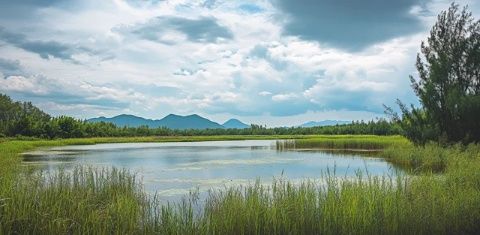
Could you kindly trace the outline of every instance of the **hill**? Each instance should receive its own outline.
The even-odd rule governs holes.
[[[243,129],[248,128],[251,126],[242,122],[237,119],[229,119],[229,120],[222,124],[225,128],[232,129]]]
[[[302,127],[308,127],[325,126],[330,126],[346,124],[352,123],[349,121],[331,120],[322,120],[324,121],[315,122],[317,121],[312,121],[305,123],[299,126]]]

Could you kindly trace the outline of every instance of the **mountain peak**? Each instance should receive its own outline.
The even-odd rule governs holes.
[[[233,118],[225,122],[223,125],[225,128],[234,129],[242,129],[249,128],[250,126],[244,123],[237,119]]]
[[[168,115],[163,118],[163,119],[168,118],[173,118],[182,117],[182,116],[174,114],[168,114]]]
[[[197,114],[192,114],[190,115],[184,117],[200,118],[204,118],[202,117]]]
[[[213,129],[224,128],[223,126],[217,123],[195,114],[184,116],[177,115],[173,114],[170,114],[163,118],[164,119],[157,120],[157,126],[162,126],[167,127],[173,129]]]
[[[111,118],[120,118],[118,117],[126,118],[124,117],[129,118],[141,118],[139,117],[134,115],[128,114],[122,114],[118,115]]]
[[[332,120],[325,120],[321,121],[310,121],[305,123],[299,126],[302,127],[309,127],[324,126],[328,126],[341,125],[350,123],[350,121]]]
[[[120,127],[126,126],[131,127],[137,127],[143,125],[150,125],[152,121],[152,120],[147,119],[127,114],[122,114],[109,118],[105,117],[101,117],[89,119],[86,121],[91,122],[103,122],[112,123]]]

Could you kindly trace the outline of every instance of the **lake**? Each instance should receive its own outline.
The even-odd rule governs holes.
[[[38,165],[41,170],[54,171],[60,168],[69,169],[78,165],[85,165],[97,167],[109,167],[124,168],[138,175],[143,181],[145,188],[148,192],[156,192],[160,198],[167,200],[175,200],[187,194],[192,190],[197,190],[201,193],[205,193],[210,189],[221,189],[229,186],[250,184],[258,181],[263,184],[269,184],[276,178],[282,178],[294,182],[319,179],[323,173],[335,171],[335,175],[339,177],[353,177],[360,172],[371,175],[393,175],[397,172],[393,165],[380,158],[367,157],[354,153],[335,153],[309,150],[299,151],[278,151],[273,140],[245,140],[239,141],[181,142],[159,143],[127,143],[65,146],[46,149],[24,154],[24,164],[33,165]]]

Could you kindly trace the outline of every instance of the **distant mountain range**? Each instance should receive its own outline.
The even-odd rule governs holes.
[[[86,120],[89,122],[105,122],[114,124],[121,127],[126,126],[131,127],[148,126],[152,128],[164,127],[172,129],[226,129],[242,129],[251,127],[237,119],[231,119],[222,124],[217,123],[196,114],[184,116],[170,114],[161,119],[156,120],[144,118],[132,115],[123,114],[109,118],[105,117],[94,118]],[[330,120],[318,121],[320,122],[310,121],[299,126],[302,127],[329,126],[347,124],[351,121]]]
[[[325,126],[329,126],[340,125],[347,124],[351,123],[351,121],[347,121],[333,120],[325,120],[323,121],[318,121],[320,122],[312,121],[308,122],[301,125],[299,126],[302,127],[308,127]]]
[[[105,122],[112,123],[118,126],[138,127],[143,125],[151,127],[151,128],[164,127],[172,129],[204,129],[233,128],[240,129],[249,127],[250,126],[236,119],[231,119],[227,121],[222,125],[200,116],[196,114],[185,116],[170,114],[163,118],[158,120],[148,119],[132,115],[123,114],[109,118],[103,117],[94,118],[86,120],[89,122]]]

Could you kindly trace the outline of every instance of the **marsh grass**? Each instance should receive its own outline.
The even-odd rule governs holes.
[[[435,143],[431,143],[421,147],[417,147],[393,146],[385,149],[382,153],[382,157],[388,161],[400,166],[402,166],[410,169],[414,172],[427,172],[440,173],[445,171],[448,167],[452,168],[456,167],[451,164],[459,164],[458,161],[463,160],[472,161],[472,163],[480,157],[480,150],[479,145],[471,144],[467,146],[457,145],[446,147],[442,147]]]
[[[232,187],[210,192],[205,201],[198,202],[198,195],[194,193],[178,203],[165,203],[155,196],[146,194],[141,184],[135,176],[124,170],[80,167],[68,172],[64,171],[48,174],[20,167],[18,154],[36,147],[62,144],[87,143],[80,140],[71,140],[55,144],[48,141],[8,141],[0,143],[1,168],[0,177],[0,234],[301,234],[479,234],[480,228],[480,146],[476,145],[443,148],[439,146],[414,147],[408,144],[391,144],[384,152],[384,157],[394,162],[419,169],[414,176],[406,175],[375,177],[367,175],[359,175],[352,179],[339,178],[332,174],[324,174],[319,181],[305,181],[297,185],[284,180],[279,180],[268,186],[257,183],[253,185]],[[379,140],[372,137],[375,143],[367,144],[368,138],[347,146],[378,146]]]
[[[292,149],[296,150],[301,149],[344,149],[367,150],[381,150],[391,146],[409,146],[410,144],[408,140],[400,136],[385,136],[363,135],[323,135],[321,136],[316,136],[302,139],[284,140],[278,140],[276,144],[278,150],[287,150]]]
[[[142,230],[140,218],[146,201],[145,195],[135,177],[124,171],[114,169],[108,170],[104,169],[76,168],[71,172],[60,171],[52,175],[44,175],[40,173],[27,173],[20,175],[9,185],[2,184],[0,194],[5,201],[0,210],[0,220],[1,228],[5,234],[15,233],[26,234],[67,234],[72,233],[81,234],[92,233],[127,234]]]

